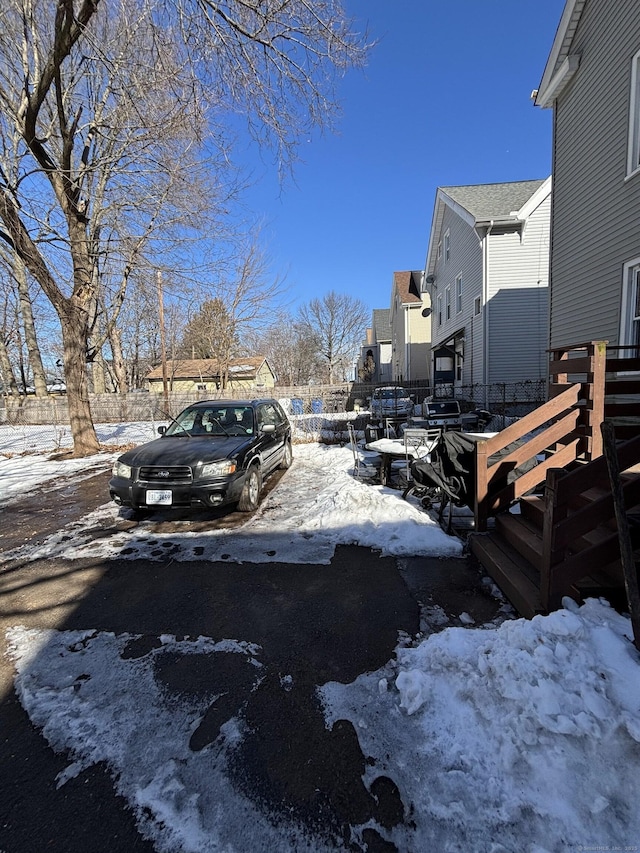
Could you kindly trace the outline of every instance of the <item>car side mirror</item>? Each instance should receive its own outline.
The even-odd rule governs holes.
[[[164,435],[166,433],[167,427],[165,426],[159,426],[157,430],[160,435]]]
[[[261,426],[261,431],[265,434],[272,434],[275,432],[276,428],[274,424],[265,424]]]

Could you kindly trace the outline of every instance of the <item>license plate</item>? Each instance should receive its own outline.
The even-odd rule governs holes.
[[[172,505],[172,490],[146,490],[146,505]]]

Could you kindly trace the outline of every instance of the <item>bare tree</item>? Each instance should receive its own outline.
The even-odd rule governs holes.
[[[12,361],[11,352],[15,347],[16,340],[15,327],[17,320],[15,308],[11,304],[13,294],[4,278],[0,278],[0,382],[2,386],[2,395],[15,397],[19,395],[18,385]]]
[[[315,340],[327,372],[327,379],[330,384],[344,380],[348,371],[356,361],[357,354],[369,320],[370,312],[363,302],[347,295],[331,291],[321,298],[314,299],[300,308],[299,319],[309,334]]]
[[[287,386],[306,385],[321,374],[321,366],[318,354],[319,347],[314,336],[291,315],[283,312],[279,314],[274,324],[257,336],[253,344],[253,354],[265,356],[276,373],[278,384]]]
[[[95,15],[98,4],[83,2],[76,13],[71,2],[58,3],[53,21],[46,9],[23,0],[10,0],[0,12],[0,49],[6,60],[0,72],[0,121],[5,139],[15,127],[23,143],[19,168],[0,182],[0,217],[5,227],[4,237],[39,284],[58,314],[62,332],[64,368],[75,453],[81,455],[99,450],[91,418],[85,362],[93,356],[87,351],[99,308],[100,264],[104,256],[121,258],[120,280],[114,299],[116,305],[122,301],[130,269],[166,207],[169,194],[176,186],[186,196],[176,164],[185,165],[184,146],[176,143],[193,138],[190,126],[197,110],[184,108],[190,101],[185,93],[181,104],[166,96],[167,75],[177,88],[181,72],[169,48],[159,60],[155,29],[149,19],[126,20],[124,6],[117,17],[115,5],[104,5],[101,18]],[[75,46],[80,40],[85,44],[82,52]]]
[[[55,5],[35,4],[30,0],[5,0],[0,10],[0,133],[5,140],[16,131],[21,141],[19,172],[0,173],[0,236],[10,244],[53,305],[61,324],[65,375],[75,455],[84,455],[100,449],[91,418],[85,362],[99,304],[100,270],[118,247],[126,261],[113,298],[115,309],[122,303],[129,274],[172,191],[182,188],[186,195],[193,185],[184,175],[185,154],[204,133],[204,120],[212,108],[236,109],[247,117],[255,137],[276,147],[281,165],[293,162],[299,133],[329,124],[334,111],[333,76],[363,61],[367,50],[362,36],[353,32],[338,0],[293,0],[284,4],[278,0],[182,0],[131,5],[109,0],[59,0]],[[132,225],[135,216],[104,216],[113,198],[133,197],[135,188],[137,197],[151,203],[137,209],[139,230]],[[104,328],[107,334],[116,309]]]
[[[128,387],[137,389],[142,388],[143,378],[160,357],[159,322],[156,284],[149,278],[143,275],[136,280],[135,285],[127,299],[119,316],[117,330],[122,346],[122,355],[127,375],[126,379]]]
[[[215,359],[219,369],[222,389],[227,387],[230,360],[239,355],[247,355],[254,349],[253,344],[258,329],[266,330],[277,322],[278,312],[278,302],[284,295],[285,289],[281,280],[271,274],[269,258],[260,245],[259,231],[253,230],[238,248],[235,260],[215,284],[215,298],[203,302],[186,327],[181,349],[182,354]]]

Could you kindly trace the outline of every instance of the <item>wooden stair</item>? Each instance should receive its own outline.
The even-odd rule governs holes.
[[[545,612],[540,595],[540,572],[534,565],[525,559],[522,554],[501,535],[497,528],[491,532],[474,534],[469,539],[471,551],[488,574],[500,588],[505,596],[521,616],[529,618]]]
[[[610,487],[603,475],[603,458],[586,465],[587,470],[580,473],[580,479],[587,487],[573,493],[554,523],[554,532],[549,541],[553,542],[554,566],[545,567],[545,523],[549,523],[549,496],[529,495],[520,499],[515,510],[496,515],[494,528],[489,533],[474,533],[469,538],[471,551],[520,614],[528,619],[559,606],[561,598],[567,595],[580,602],[589,597],[606,597],[616,606],[624,606],[624,580],[620,558],[620,546]],[[621,476],[630,519],[637,519],[636,529],[640,530],[640,473],[636,470],[627,470]],[[552,597],[545,602],[544,578],[551,575]]]
[[[475,456],[475,481],[474,532],[467,537],[472,552],[523,617],[559,608],[565,595],[580,601],[589,596],[603,595],[613,603],[628,596],[630,586],[638,587],[633,561],[640,555],[640,345],[609,346],[602,340],[554,348],[549,351],[549,399],[543,405],[477,446]],[[640,588],[637,595],[638,641],[640,649]],[[536,459],[536,466],[527,468],[526,461]],[[489,518],[494,519],[494,527],[487,533]],[[608,460],[603,454],[606,434]],[[533,493],[543,487],[543,494]]]

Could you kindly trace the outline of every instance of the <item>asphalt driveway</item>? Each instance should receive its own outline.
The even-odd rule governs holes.
[[[310,836],[330,846],[373,851],[395,849],[373,828],[365,829],[359,842],[353,842],[351,828],[371,821],[390,828],[409,819],[393,781],[381,775],[368,789],[362,780],[369,757],[362,754],[354,727],[345,720],[327,729],[315,689],[328,681],[350,682],[362,673],[379,669],[392,658],[400,635],[416,638],[434,608],[447,617],[438,625],[457,624],[463,611],[480,623],[493,619],[501,604],[489,595],[474,564],[465,559],[385,559],[363,547],[338,547],[331,565],[247,564],[160,561],[22,561],[4,564],[0,573],[1,633],[14,624],[62,630],[92,629],[140,637],[127,653],[143,654],[165,634],[188,637],[242,638],[262,647],[263,676],[257,688],[248,682],[246,669],[229,660],[166,658],[157,675],[169,692],[200,691],[203,684],[219,683],[219,698],[212,703],[192,735],[190,749],[202,750],[216,741],[222,724],[232,716],[242,716],[249,733],[227,767],[230,782],[275,822],[294,820],[308,829]],[[107,768],[98,763],[57,788],[56,776],[68,763],[67,756],[55,754],[29,720],[13,691],[11,666],[3,654],[1,667],[0,744],[0,849],[4,853],[133,851],[155,849],[140,835],[128,805],[116,794]],[[30,513],[28,500],[1,509],[2,549],[42,538],[45,531],[104,502],[104,474],[78,485],[62,484],[66,501],[49,500],[49,513]],[[290,689],[283,689],[283,672],[290,678]],[[57,521],[54,506],[65,504]],[[109,536],[107,529],[94,532],[96,536]]]

